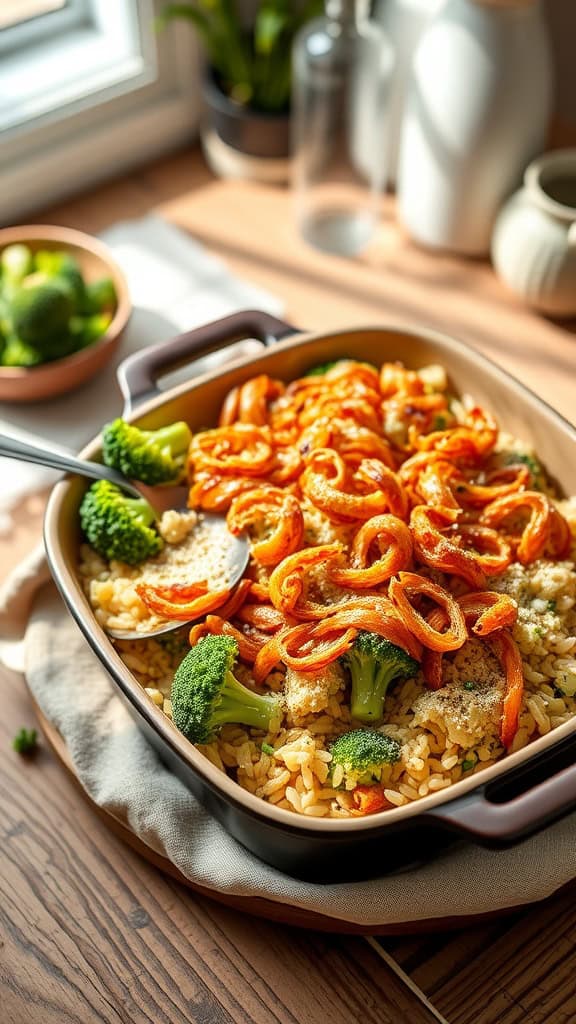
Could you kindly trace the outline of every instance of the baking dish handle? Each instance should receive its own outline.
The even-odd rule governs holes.
[[[526,791],[509,799],[490,799],[491,789],[497,796],[498,790],[493,787],[484,787],[426,814],[427,819],[461,835],[487,846],[506,846],[541,830],[544,826],[576,809],[576,765],[572,762]]]
[[[264,312],[247,310],[232,315],[180,335],[172,339],[144,349],[130,356],[119,365],[117,372],[117,379],[124,398],[124,415],[130,415],[139,405],[159,395],[161,391],[157,384],[158,377],[162,374],[241,340],[255,338],[267,346],[293,334],[299,333],[297,328]]]

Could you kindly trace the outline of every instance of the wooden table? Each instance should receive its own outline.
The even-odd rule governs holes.
[[[571,897],[556,897],[545,906],[453,933],[383,940],[380,946],[362,938],[300,932],[243,915],[195,895],[159,873],[116,839],[92,812],[44,745],[33,763],[22,760],[10,750],[10,740],[21,724],[33,725],[33,711],[19,678],[1,671],[0,760],[0,1020],[4,1024],[189,1024],[271,1024],[355,1024],[434,1024],[569,1024],[576,1021],[576,986],[573,963],[576,946],[576,914]],[[575,323],[553,323],[527,311],[497,282],[488,264],[430,255],[412,246],[395,224],[393,200],[386,201],[379,240],[366,255],[355,261],[320,255],[296,239],[285,189],[215,181],[195,151],[179,154],[45,213],[40,219],[97,232],[114,221],[155,211],[175,222],[225,259],[235,273],[269,289],[285,301],[287,317],[301,327],[318,328],[389,322],[427,324],[460,336],[511,370],[566,415],[573,418],[576,352]],[[21,512],[15,535],[0,542],[0,564],[6,573],[39,536],[42,502],[34,498]]]

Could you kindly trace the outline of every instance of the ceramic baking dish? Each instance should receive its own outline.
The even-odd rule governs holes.
[[[493,847],[514,844],[569,811],[576,802],[576,718],[478,775],[418,801],[374,816],[350,819],[306,819],[256,798],[215,768],[180,733],[144,693],[96,621],[75,575],[79,544],[78,507],[87,483],[71,476],[56,485],[50,497],[45,520],[45,539],[50,569],[72,615],[114,682],[129,710],[162,759],[233,836],[262,859],[295,876],[330,881],[380,874],[430,857],[457,838]],[[413,369],[437,361],[448,370],[454,390],[471,393],[514,435],[533,444],[547,468],[566,494],[576,493],[576,430],[543,402],[498,367],[459,341],[432,331],[389,326],[349,329],[322,334],[303,333],[263,313],[247,312],[232,316],[130,357],[119,369],[119,380],[125,399],[125,417],[149,429],[183,418],[196,430],[215,424],[222,399],[232,387],[261,372],[290,381],[314,365],[345,356],[376,362],[400,360]],[[263,344],[259,353],[161,392],[158,382],[162,374],[243,338],[259,339]],[[86,458],[100,458],[100,441],[98,437],[81,452]]]

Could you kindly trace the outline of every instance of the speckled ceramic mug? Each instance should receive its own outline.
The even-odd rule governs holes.
[[[530,164],[525,173],[523,188],[514,194],[503,207],[496,221],[492,241],[492,259],[496,270],[509,287],[533,307],[547,314],[560,317],[576,316],[576,148],[547,153]]]

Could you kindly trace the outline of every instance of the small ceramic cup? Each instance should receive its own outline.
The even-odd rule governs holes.
[[[492,258],[495,269],[508,286],[532,307],[552,316],[567,317],[576,315],[576,148],[546,153],[528,166],[524,178],[524,186],[509,199],[500,212],[496,221],[492,239]]]

